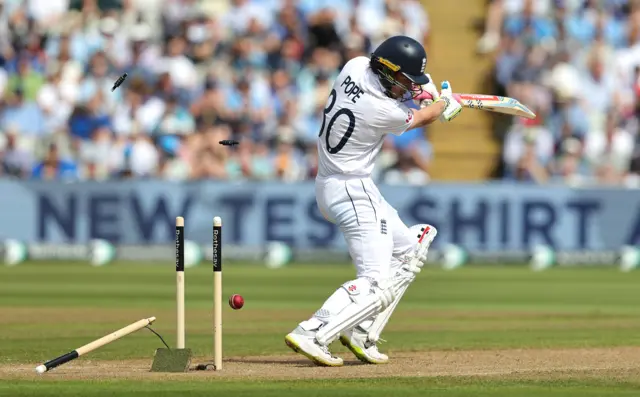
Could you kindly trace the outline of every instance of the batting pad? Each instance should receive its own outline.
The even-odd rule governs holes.
[[[323,326],[316,334],[316,339],[321,345],[326,345],[335,339],[342,330],[352,328],[383,310],[382,303],[379,297],[374,294],[370,294],[368,302],[351,303],[346,307],[332,320]]]
[[[416,275],[410,276],[407,275],[397,279],[394,286],[396,297],[392,304],[390,305],[377,316],[369,330],[368,335],[368,339],[373,342],[377,342],[379,339],[381,331],[386,325],[396,307],[411,283],[414,279]]]

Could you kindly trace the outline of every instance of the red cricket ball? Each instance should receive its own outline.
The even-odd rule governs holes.
[[[242,308],[244,304],[244,299],[241,295],[237,294],[235,294],[231,296],[230,295],[229,302],[230,307],[234,309],[234,310],[238,310]]]

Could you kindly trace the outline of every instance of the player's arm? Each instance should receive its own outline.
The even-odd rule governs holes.
[[[419,102],[420,110],[414,110],[414,115],[412,124],[410,128],[419,128],[432,123],[440,118],[444,121],[451,121],[461,112],[462,107],[453,97],[451,87],[447,80],[442,83],[442,90],[439,96],[434,86],[433,89],[425,90],[422,94],[414,99]]]
[[[446,102],[439,100],[419,109],[412,109],[414,115],[412,124],[410,129],[423,127],[434,122],[440,118],[446,107]]]
[[[428,99],[433,103],[419,110],[411,109],[401,102],[395,101],[384,101],[377,104],[377,110],[368,122],[370,128],[378,134],[388,134],[401,135],[406,131],[424,126],[431,123],[440,117],[444,120],[449,121],[456,117],[462,108],[458,102],[453,98],[447,81],[442,83],[443,88],[442,92],[434,102],[431,95]],[[434,87],[432,91],[434,95],[438,95],[437,91]],[[427,99],[426,97],[421,100],[426,103]]]

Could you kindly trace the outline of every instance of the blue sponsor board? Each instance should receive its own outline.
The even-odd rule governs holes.
[[[174,237],[175,216],[185,216],[187,238],[205,244],[211,241],[213,216],[222,216],[224,224],[223,241],[240,245],[256,246],[271,241],[283,241],[297,248],[314,247],[345,247],[344,240],[337,227],[326,222],[316,206],[313,184],[243,183],[143,181],[63,184],[7,181],[0,182],[0,239],[12,238],[27,242],[80,243],[99,238],[122,244],[172,243]],[[576,189],[493,183],[489,184],[433,184],[423,187],[381,186],[380,190],[390,204],[395,207],[406,224],[431,223],[438,227],[439,234],[435,244],[454,243],[470,250],[493,251],[523,250],[538,244],[545,244],[560,250],[615,250],[624,245],[640,245],[640,191],[619,189]]]

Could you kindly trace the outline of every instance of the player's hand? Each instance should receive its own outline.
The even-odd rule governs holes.
[[[429,83],[425,84],[421,86],[422,91],[419,95],[414,98],[415,103],[421,108],[423,108],[430,105],[440,97],[440,94],[433,81],[430,75],[426,74],[429,79]]]
[[[446,104],[445,109],[441,115],[440,120],[443,122],[447,121],[447,122],[451,121],[462,111],[462,107],[453,96],[451,87],[449,81],[444,81],[440,84],[442,89],[438,101],[444,101]]]

